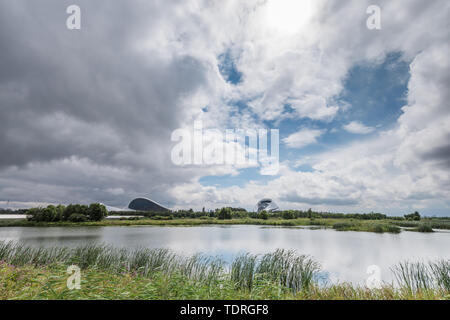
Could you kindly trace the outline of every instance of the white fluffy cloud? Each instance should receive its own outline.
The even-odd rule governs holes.
[[[290,148],[301,148],[310,144],[313,144],[317,142],[317,138],[324,134],[325,130],[303,128],[297,132],[294,133],[283,139],[283,142]]]
[[[367,126],[366,126],[362,123],[358,121],[353,121],[343,126],[344,130],[345,130],[351,133],[358,134],[367,134],[372,132],[376,129],[375,128]]]
[[[256,108],[262,115],[279,116],[283,112],[279,104],[298,100],[291,92],[308,92],[301,97],[310,97],[309,92],[322,87],[323,92],[318,93],[322,102],[309,109],[309,103],[291,103],[296,116],[307,117],[324,120],[328,117],[333,117],[334,111],[326,116],[317,116],[307,111],[320,112],[330,108],[327,101],[342,89],[341,84],[342,77],[351,65],[362,61],[381,60],[388,52],[401,51],[406,59],[411,61],[411,76],[408,86],[408,102],[393,129],[375,134],[371,139],[334,149],[318,155],[306,157],[296,162],[308,163],[314,168],[313,172],[294,171],[287,161],[279,177],[267,183],[250,182],[242,187],[217,188],[207,187],[208,200],[212,198],[224,204],[244,203],[248,208],[260,198],[268,196],[275,198],[282,206],[304,208],[311,206],[321,210],[366,211],[372,210],[399,214],[415,209],[431,214],[446,214],[450,206],[450,160],[449,134],[450,121],[449,94],[447,89],[450,85],[449,72],[449,29],[444,26],[447,19],[442,11],[449,8],[449,3],[435,1],[430,6],[418,1],[406,3],[399,2],[382,2],[383,29],[378,33],[373,33],[363,28],[364,18],[360,13],[367,3],[359,2],[329,4],[322,7],[318,20],[322,20],[316,40],[321,47],[319,65],[327,71],[305,72],[313,69],[316,47],[310,45],[303,51],[295,40],[290,43],[291,52],[282,47],[253,49],[254,43],[250,47],[256,60],[266,58],[266,62],[245,59],[245,52],[241,58],[241,65],[250,91],[255,91],[258,86],[265,92]],[[360,134],[372,133],[375,129],[356,121],[352,121],[343,128],[350,132]],[[297,133],[285,138],[284,143],[300,146],[315,141],[314,134],[303,138]],[[304,76],[306,80],[298,91],[280,90],[280,88],[295,87],[295,82]],[[288,59],[299,52],[297,62],[304,64],[303,69]],[[198,197],[202,199],[203,187],[193,182]],[[256,81],[263,78],[262,70],[271,70],[266,74],[265,81]],[[320,83],[331,69],[330,77],[326,77],[326,86]],[[328,61],[333,61],[331,68],[326,68]],[[260,54],[263,49],[273,54]],[[284,63],[293,69],[281,68]],[[276,107],[271,108],[273,101],[277,101]],[[276,49],[286,53],[275,54]],[[290,71],[296,76],[288,76]],[[279,76],[275,71],[280,70]]]

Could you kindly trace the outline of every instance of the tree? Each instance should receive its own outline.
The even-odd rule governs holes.
[[[223,208],[219,211],[218,218],[219,219],[223,220],[226,219],[232,219],[232,213],[231,208]]]
[[[82,214],[80,214],[74,213],[69,216],[68,221],[73,222],[83,222],[87,221],[87,219],[86,215]]]
[[[283,211],[282,214],[282,218],[285,219],[294,219],[295,217],[292,211],[288,210],[290,211]]]
[[[269,217],[268,213],[266,212],[268,211],[263,210],[258,214],[258,218],[260,219],[267,220]]]
[[[27,217],[29,221],[44,222],[56,222],[61,220],[61,217],[60,212],[57,207],[53,206],[54,205],[50,205],[45,208],[32,208],[28,210],[27,211]]]
[[[419,221],[421,218],[420,214],[418,214],[420,213],[416,211],[413,213],[409,214],[405,214],[404,216],[406,220],[408,220]]]
[[[91,203],[87,211],[87,213],[89,220],[94,221],[99,221],[103,219],[107,216],[108,213],[105,206],[101,204],[97,203]]]
[[[55,222],[60,220],[58,217],[58,212],[55,206],[51,205],[50,205],[46,207],[48,208],[43,209],[42,213],[43,215],[44,220],[43,221],[51,222]]]
[[[76,204],[70,204],[64,209],[63,216],[63,220],[68,220],[69,217],[73,214],[81,214],[87,216],[88,206],[84,205]]]

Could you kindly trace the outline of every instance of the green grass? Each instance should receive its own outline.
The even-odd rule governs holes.
[[[425,228],[429,230],[430,228],[433,229],[440,229],[444,230],[446,229],[450,229],[450,220],[446,219],[432,218],[426,218],[419,221],[393,221],[392,224],[402,227],[411,228],[413,228],[410,230],[415,231],[423,232],[425,231],[420,231],[420,229],[425,230]]]
[[[446,229],[450,229],[450,221],[444,220],[436,220],[428,219],[424,222],[401,221],[389,219],[377,220],[368,220],[340,218],[316,218],[312,219],[308,218],[284,219],[277,217],[272,217],[266,220],[262,219],[246,218],[236,218],[224,220],[210,217],[192,218],[178,218],[164,219],[158,216],[157,219],[147,218],[120,219],[84,222],[77,223],[64,221],[62,222],[37,222],[22,220],[0,220],[0,227],[68,227],[91,226],[182,226],[217,225],[253,225],[276,226],[317,226],[325,228],[332,228],[338,231],[358,231],[382,233],[397,233],[401,232],[401,227],[409,227],[408,231],[416,231],[427,232],[427,228]]]
[[[416,228],[412,230],[425,233],[429,233],[434,232],[431,226],[427,224],[421,224]]]
[[[340,231],[362,231],[380,233],[400,233],[401,229],[397,226],[386,223],[374,222],[363,222],[357,221],[359,222],[340,222],[333,224],[333,229]]]
[[[437,287],[442,289],[445,291],[450,292],[450,261],[440,260],[441,261],[427,263],[421,262],[402,262],[392,268],[392,272],[394,273],[397,283],[410,292],[415,292],[433,289]]]
[[[374,289],[343,283],[337,285],[319,286],[316,279],[321,266],[309,256],[299,255],[292,251],[280,250],[260,256],[245,254],[238,256],[229,266],[218,258],[201,255],[183,257],[165,249],[148,249],[142,248],[127,250],[106,246],[90,245],[73,248],[33,248],[10,242],[0,242],[0,299],[450,299],[450,261],[441,261],[426,263],[405,262],[391,268],[397,280],[397,286],[385,285],[379,289]],[[81,290],[69,290],[66,285],[68,275],[65,268],[76,263],[81,269]]]

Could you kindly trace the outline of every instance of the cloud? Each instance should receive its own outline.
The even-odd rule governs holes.
[[[358,204],[358,200],[342,198],[310,198],[299,196],[295,194],[290,194],[280,199],[287,202],[314,205],[328,205],[335,206],[350,205],[354,205]]]
[[[374,131],[376,129],[372,127],[366,126],[362,123],[358,121],[353,121],[343,126],[343,129],[351,133],[356,134],[368,134]]]
[[[366,4],[362,3],[345,5],[329,2],[321,13],[323,20],[321,39],[324,56],[333,57],[346,69],[349,61],[361,61],[367,59],[382,60],[387,52],[400,51],[405,59],[410,60],[410,79],[408,85],[407,104],[402,108],[403,112],[391,129],[377,132],[372,128],[352,120],[347,128],[361,134],[375,133],[367,140],[337,147],[320,154],[308,156],[302,163],[307,163],[313,168],[313,172],[297,172],[289,168],[289,164],[282,170],[280,175],[267,183],[250,182],[244,186],[224,188],[208,187],[207,199],[221,203],[234,202],[244,204],[250,207],[260,198],[268,196],[279,200],[280,206],[306,209],[305,205],[313,205],[317,210],[378,211],[399,214],[413,210],[434,214],[448,214],[450,177],[447,162],[449,112],[448,103],[450,99],[447,88],[450,84],[448,72],[450,50],[445,38],[449,36],[449,30],[444,27],[445,19],[441,9],[450,6],[443,2],[426,5],[422,2],[416,1],[407,4],[399,2],[383,2],[381,6],[383,17],[383,29],[394,30],[399,33],[384,32],[374,33],[354,27],[364,23],[363,19],[342,23],[342,16],[351,13],[354,18]],[[426,25],[431,16],[437,17],[433,23],[433,36],[427,37],[419,25]],[[198,198],[202,199],[203,187],[192,183]],[[261,69],[252,64],[251,70],[243,73],[247,80],[249,72],[261,73]],[[341,56],[331,53],[333,49],[347,53]],[[339,84],[339,76],[333,80],[329,79],[327,83]],[[269,65],[273,70],[281,60]],[[272,73],[268,81],[260,86],[269,86]],[[400,17],[395,13],[400,11],[404,14]],[[316,79],[321,73],[314,73]],[[245,69],[244,63],[240,70]]]
[[[379,1],[382,12],[382,29],[376,31],[365,28],[369,1],[312,1],[311,14],[303,25],[277,25],[282,19],[268,25],[264,1],[208,1],[198,0],[176,1],[130,1],[112,4],[108,1],[77,1],[82,10],[82,31],[70,31],[65,28],[65,8],[71,3],[50,1],[24,2],[5,0],[0,3],[0,148],[0,200],[55,202],[69,203],[98,201],[120,207],[136,196],[148,196],[168,206],[217,207],[223,204],[252,207],[260,198],[271,196],[282,206],[302,208],[306,204],[322,209],[400,212],[414,208],[449,210],[448,142],[450,118],[448,104],[450,100],[449,57],[448,1]],[[170,162],[171,131],[189,126],[200,116],[206,128],[259,128],[267,124],[266,120],[314,123],[319,129],[332,121],[345,119],[348,129],[361,134],[371,133],[367,141],[330,147],[325,153],[308,155],[313,172],[297,172],[289,166],[303,159],[286,158],[279,174],[266,184],[249,180],[244,186],[218,187],[202,186],[198,181],[202,176],[238,174],[242,168],[217,166],[177,167]],[[407,101],[396,123],[387,131],[375,130],[353,119],[354,106],[350,109],[343,107],[338,98],[344,90],[349,70],[355,65],[382,61],[390,52],[399,52],[410,67]],[[287,147],[299,148],[316,141],[323,133],[316,129],[295,133],[284,140]],[[221,73],[221,58],[226,52],[229,58],[229,67],[239,73],[238,81],[227,81]]]
[[[316,143],[318,138],[325,133],[325,130],[313,129],[304,128],[299,131],[294,133],[283,139],[281,140],[290,148],[301,148],[308,145]]]

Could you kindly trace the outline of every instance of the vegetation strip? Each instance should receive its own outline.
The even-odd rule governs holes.
[[[204,210],[197,212],[190,210],[181,210],[169,212],[148,212],[132,211],[114,212],[114,215],[123,216],[123,218],[108,220],[103,219],[109,214],[102,204],[94,203],[88,206],[76,204],[65,206],[61,205],[55,206],[51,205],[44,208],[34,208],[17,212],[27,216],[27,220],[13,219],[0,220],[0,227],[25,227],[30,226],[34,227],[69,226],[134,226],[145,225],[174,226],[183,225],[188,226],[218,224],[237,225],[242,224],[276,226],[312,226],[320,228],[332,228],[338,231],[361,231],[381,233],[400,233],[403,227],[407,231],[434,232],[434,229],[450,229],[450,218],[422,218],[418,212],[400,217],[389,217],[381,213],[351,214],[333,213],[296,210],[290,210],[268,213],[264,211],[258,212],[248,212],[244,209],[227,207],[208,212]],[[14,211],[4,211],[3,213],[10,214]]]
[[[450,261],[442,260],[431,262],[404,262],[391,268],[396,280],[396,284],[384,284],[380,289],[371,289],[346,283],[339,284],[319,285],[321,266],[309,256],[297,255],[294,251],[280,250],[263,255],[244,254],[236,257],[229,266],[220,259],[199,254],[188,257],[180,256],[167,249],[153,249],[139,248],[131,250],[121,249],[103,245],[86,245],[70,249],[65,247],[35,248],[12,242],[0,242],[0,298],[5,299],[211,299],[450,299]],[[81,290],[69,290],[66,285],[67,276],[66,267],[73,264],[79,266],[82,270]]]

